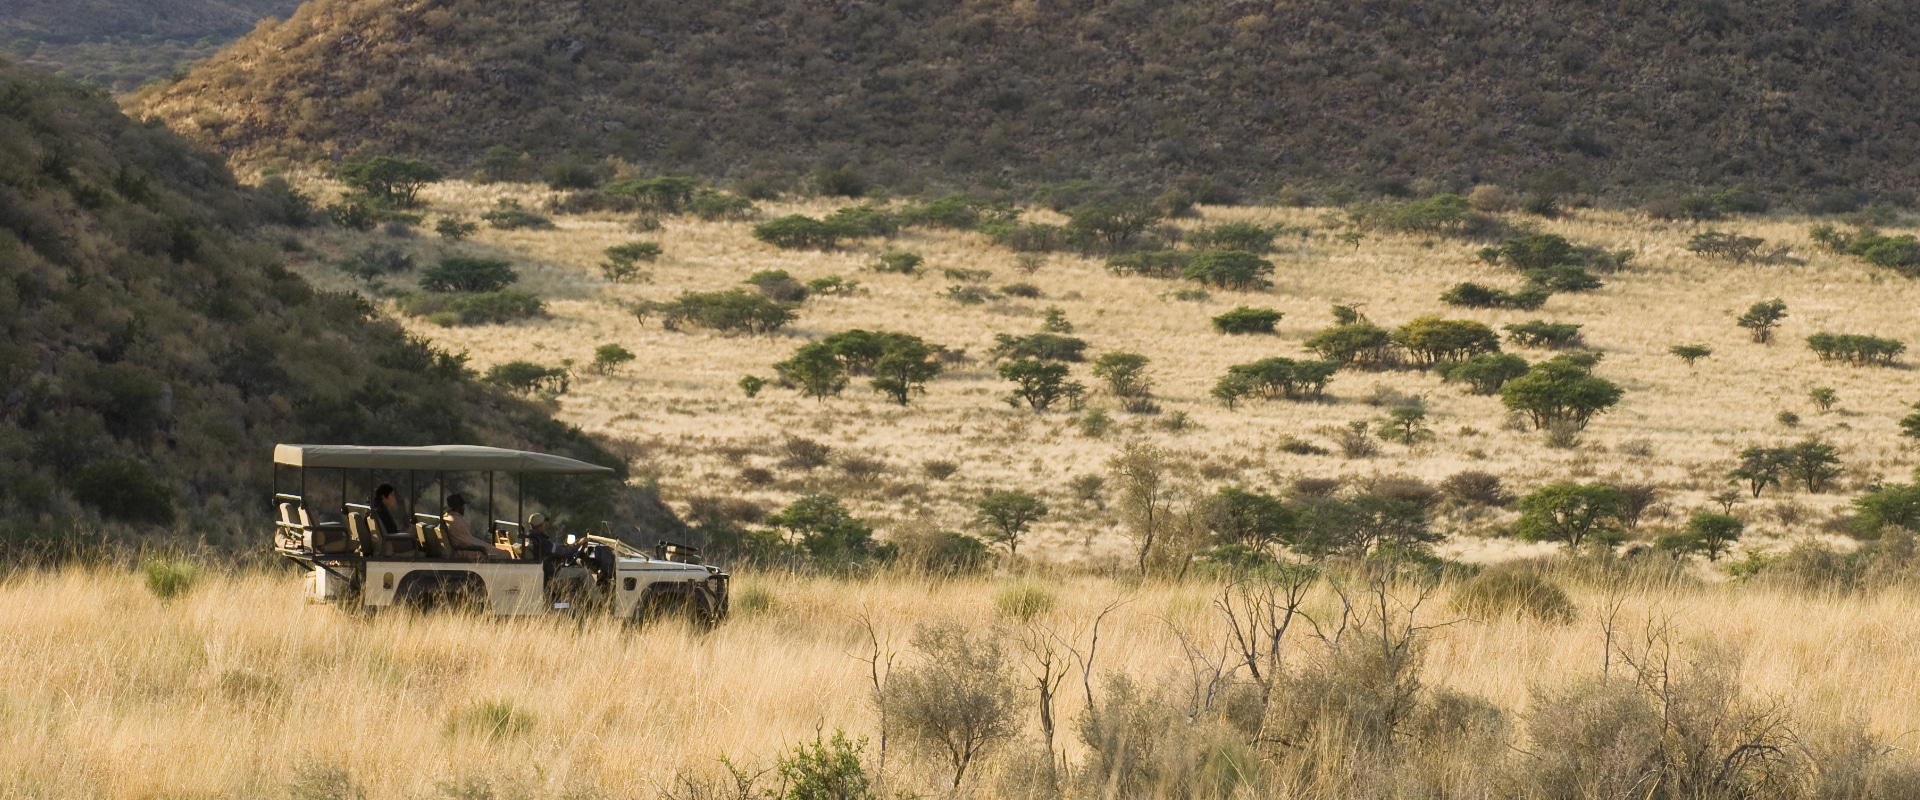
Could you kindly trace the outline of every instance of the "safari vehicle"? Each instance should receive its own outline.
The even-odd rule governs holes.
[[[523,531],[525,484],[529,477],[610,475],[609,468],[554,455],[479,446],[387,447],[279,444],[274,451],[274,505],[277,510],[275,551],[311,571],[309,600],[362,614],[393,607],[455,607],[501,615],[598,614],[634,621],[679,613],[705,625],[718,622],[728,614],[729,574],[703,563],[696,549],[662,540],[648,554],[613,537],[611,525],[602,522],[600,535],[565,535],[563,545]],[[475,538],[493,537],[493,554],[453,548],[441,511],[450,493],[472,491],[466,515]],[[383,483],[394,485],[396,506],[389,516],[404,529],[383,535],[373,509],[374,488]],[[499,519],[497,482],[508,482],[515,501],[513,519]],[[430,513],[419,508],[423,490],[438,501]],[[297,483],[281,482],[288,469],[297,470]],[[356,488],[365,502],[354,502]]]

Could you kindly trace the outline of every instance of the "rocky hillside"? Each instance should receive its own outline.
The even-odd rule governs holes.
[[[542,408],[475,382],[463,359],[411,337],[354,294],[320,292],[282,266],[282,254],[254,224],[264,198],[236,183],[220,158],[196,149],[163,127],[129,121],[102,93],[0,61],[0,317],[0,557],[10,561],[40,549],[65,520],[96,514],[108,520],[218,538],[231,520],[254,525],[253,537],[236,543],[257,549],[269,482],[269,452],[274,441],[407,444],[461,442],[530,446],[613,464],[616,460],[575,429],[553,421]],[[621,499],[610,485],[569,484],[528,489],[582,515],[607,515]]]
[[[265,26],[138,104],[192,139],[253,162],[381,151],[411,154],[464,170],[488,147],[505,146],[544,159],[617,156],[654,170],[789,180],[825,166],[852,165],[887,186],[1028,184],[1082,177],[1160,185],[1178,180],[1271,190],[1282,185],[1458,187],[1482,181],[1588,187],[1748,187],[1778,192],[1880,190],[1911,184],[1920,166],[1920,122],[1907,101],[1920,87],[1920,21],[1897,2],[1622,0],[1601,3],[1350,0],[1059,3],[897,0],[887,2],[600,0],[312,0],[284,24]]]

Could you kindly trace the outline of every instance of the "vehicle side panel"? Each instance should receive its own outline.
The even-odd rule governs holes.
[[[696,587],[709,576],[705,571],[695,571],[676,566],[664,568],[635,567],[623,564],[618,573],[615,590],[615,614],[622,618],[631,618],[639,601],[644,597],[649,587],[655,584],[668,584],[693,583]]]
[[[552,610],[546,597],[542,567],[537,563],[472,563],[420,560],[369,561],[365,565],[362,595],[364,604],[371,608],[391,606],[396,602],[396,592],[405,582],[406,576],[415,572],[461,572],[477,576],[486,588],[489,610],[493,613],[507,615],[540,615]]]

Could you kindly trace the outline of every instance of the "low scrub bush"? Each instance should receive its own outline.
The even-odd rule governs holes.
[[[1275,357],[1229,367],[1228,372],[1216,386],[1216,397],[1222,396],[1219,392],[1220,386],[1227,386],[1236,398],[1251,395],[1270,400],[1282,398],[1299,401],[1321,399],[1327,383],[1339,367],[1338,363],[1327,361],[1302,361],[1281,357]]]
[[[980,230],[993,243],[1023,253],[1040,253],[1058,251],[1066,245],[1066,230],[1060,226],[1043,223],[1022,223],[1015,221],[983,223]]]
[[[1525,347],[1561,349],[1581,346],[1581,324],[1552,322],[1540,320],[1534,320],[1523,323],[1503,325],[1509,342]]]
[[[880,255],[877,262],[871,268],[877,272],[911,275],[916,273],[919,268],[924,262],[924,258],[916,253],[908,252],[890,251]]]
[[[472,293],[419,293],[402,296],[397,302],[399,310],[411,316],[425,317],[436,324],[444,326],[461,325],[500,324],[544,316],[547,310],[543,300],[531,293],[515,290],[503,290],[494,292]]]
[[[1438,487],[1439,491],[1448,498],[1460,504],[1500,507],[1510,504],[1515,498],[1505,489],[1502,479],[1490,473],[1470,470],[1454,474],[1443,480]]]
[[[1473,394],[1486,395],[1498,394],[1506,383],[1525,374],[1531,368],[1527,361],[1516,355],[1501,353],[1487,353],[1478,355],[1461,362],[1438,364],[1434,370],[1445,380],[1466,383]]]
[[[495,208],[483,214],[481,218],[492,227],[499,230],[551,230],[557,228],[551,220],[523,209],[517,199],[502,199],[496,202]]]
[[[1226,334],[1273,334],[1275,326],[1283,316],[1281,312],[1270,309],[1258,309],[1245,306],[1241,306],[1210,319],[1216,331]]]
[[[1441,295],[1440,300],[1449,305],[1470,308],[1500,308],[1524,310],[1534,310],[1543,306],[1552,293],[1544,288],[1535,285],[1515,291],[1494,288],[1471,282],[1464,282],[1455,285]]]
[[[478,293],[499,291],[517,282],[519,277],[509,261],[472,257],[450,256],[441,259],[439,264],[424,271],[419,282],[422,289],[431,292],[457,292]]]
[[[759,213],[753,202],[748,198],[708,188],[703,188],[697,192],[687,206],[687,212],[704,221],[744,221],[754,219]]]
[[[1169,279],[1180,278],[1195,254],[1187,251],[1160,250],[1156,251],[1141,251],[1110,256],[1105,263],[1110,272],[1120,275],[1133,275]]]
[[[753,334],[767,334],[782,328],[796,317],[796,310],[792,305],[775,301],[756,292],[735,289],[717,292],[687,292],[668,302],[640,306],[635,310],[638,315],[659,314],[664,328],[677,331],[683,326],[700,327],[729,332],[743,332]]]
[[[558,395],[566,393],[569,387],[571,375],[565,367],[546,367],[526,361],[513,361],[491,367],[483,377],[484,381],[507,389],[525,394],[540,392]]]
[[[1087,342],[1083,339],[1051,333],[1042,332],[1018,337],[1007,334],[995,334],[995,345],[989,352],[993,360],[1036,359],[1054,361],[1077,362],[1084,361]]]
[[[803,302],[809,297],[811,290],[784,270],[763,270],[752,274],[743,282],[756,288],[767,298],[781,303],[796,304]]]
[[[1281,229],[1248,222],[1228,222],[1195,230],[1185,238],[1187,245],[1196,250],[1235,250],[1258,254],[1273,250],[1273,240]]]
[[[1858,334],[1835,334],[1822,332],[1807,337],[1808,346],[1823,361],[1836,361],[1857,366],[1876,365],[1889,366],[1906,348],[1905,344],[1894,339]]]
[[[1424,316],[1407,323],[1392,333],[1392,342],[1407,351],[1417,362],[1430,365],[1445,362],[1460,362],[1478,355],[1499,352],[1499,337],[1491,328],[1480,322],[1469,320],[1449,320],[1434,316]]]
[[[1737,264],[1754,260],[1765,239],[1709,230],[1692,236],[1686,246],[1687,250],[1705,257],[1732,261]]]
[[[1304,341],[1304,347],[1324,360],[1337,363],[1344,367],[1381,368],[1396,365],[1399,361],[1400,348],[1394,343],[1392,333],[1377,325],[1357,317],[1353,320],[1318,332]]]
[[[1535,571],[1521,567],[1499,567],[1486,570],[1456,585],[1448,606],[1457,613],[1487,621],[1513,617],[1523,617],[1556,624],[1569,624],[1577,617],[1577,608],[1561,588]]]
[[[174,557],[149,558],[142,563],[141,570],[146,587],[157,598],[167,600],[182,596],[190,592],[201,580],[203,571],[199,565],[186,559]]]
[[[1271,283],[1267,278],[1272,275],[1274,267],[1271,262],[1252,253],[1235,250],[1205,250],[1193,255],[1181,272],[1181,277],[1209,286],[1236,291],[1260,291],[1270,287]]]
[[[783,217],[758,224],[752,228],[753,238],[782,249],[804,249],[831,250],[845,233],[839,228],[824,221],[796,214]]]

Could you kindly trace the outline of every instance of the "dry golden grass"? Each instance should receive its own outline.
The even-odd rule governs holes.
[[[876,485],[837,487],[883,530],[909,520],[956,529],[968,524],[971,499],[987,488],[1026,487],[1062,510],[1038,527],[1032,552],[1062,562],[1111,556],[1123,548],[1109,516],[1077,505],[1064,487],[1076,475],[1105,472],[1105,461],[1125,439],[1156,439],[1202,467],[1200,483],[1281,487],[1297,476],[1413,475],[1434,482],[1462,469],[1493,471],[1519,490],[1567,479],[1654,483],[1668,490],[1648,529],[1676,524],[1726,486],[1723,476],[1740,447],[1817,435],[1840,446],[1848,471],[1831,495],[1770,497],[1747,505],[1752,543],[1815,533],[1850,493],[1878,479],[1903,480],[1914,462],[1893,424],[1920,395],[1909,370],[1821,364],[1803,345],[1805,335],[1821,331],[1870,333],[1920,344],[1920,284],[1847,257],[1816,252],[1805,240],[1806,218],[1774,217],[1725,221],[1717,226],[1792,246],[1799,263],[1733,265],[1701,259],[1683,248],[1701,225],[1653,222],[1629,213],[1586,210],[1538,225],[1582,243],[1636,250],[1633,266],[1593,293],[1557,295],[1538,313],[1446,308],[1436,297],[1458,280],[1516,283],[1511,272],[1477,262],[1478,243],[1371,234],[1356,247],[1335,241],[1316,210],[1208,207],[1184,226],[1248,219],[1316,228],[1314,236],[1281,240],[1273,291],[1255,294],[1216,292],[1204,303],[1172,299],[1181,282],[1111,276],[1098,259],[1056,253],[1031,277],[1017,271],[1014,254],[971,233],[914,231],[825,253],[780,251],[750,238],[750,225],[668,217],[657,233],[632,234],[623,215],[556,216],[557,232],[483,230],[460,249],[504,253],[522,264],[523,286],[547,297],[553,316],[525,324],[442,329],[415,319],[408,325],[485,367],[511,360],[585,365],[600,343],[621,343],[640,358],[612,377],[578,373],[557,414],[593,432],[639,441],[651,454],[642,465],[677,503],[698,495],[744,496],[775,507],[822,480],[802,475],[759,489],[737,480],[744,466],[772,467],[779,442],[796,434],[888,462],[892,471]],[[1499,399],[1471,396],[1425,372],[1341,373],[1330,386],[1331,404],[1255,403],[1230,412],[1207,395],[1226,366],[1272,355],[1301,356],[1300,341],[1330,323],[1328,306],[1355,304],[1388,327],[1427,313],[1477,319],[1495,326],[1537,318],[1580,323],[1587,343],[1607,356],[1598,371],[1627,390],[1621,405],[1592,424],[1578,449],[1549,449],[1537,433],[1507,429]],[[1120,422],[1103,440],[1081,436],[1070,413],[1030,414],[1002,403],[1006,387],[983,359],[995,333],[1035,333],[1045,307],[1061,307],[1095,353],[1129,349],[1149,356],[1163,415],[1184,411],[1194,425],[1184,432],[1168,432],[1096,392],[1089,405],[1109,407]],[[841,397],[820,403],[774,387],[749,400],[734,384],[746,373],[772,378],[771,366],[806,341],[854,327],[910,332],[974,355],[903,410],[856,381]],[[794,326],[770,338],[666,331],[625,311],[626,302],[729,287],[763,269],[785,269],[803,280],[836,274],[861,281],[864,295],[810,299]],[[1412,448],[1383,443],[1380,457],[1354,460],[1288,454],[1276,448],[1285,435],[1328,444],[1327,429],[1385,415],[1363,401],[1377,386],[1425,397],[1437,440]],[[533,209],[550,194],[536,187],[448,183],[427,188],[428,222],[446,213],[474,219],[498,198],[512,195]],[[1031,281],[1045,297],[965,307],[942,297],[945,267],[992,270],[989,286]],[[603,248],[632,240],[656,240],[666,248],[647,285],[607,285],[597,271]],[[1223,336],[1212,331],[1207,318],[1243,303],[1285,311],[1277,336]],[[1784,297],[1791,313],[1771,346],[1751,344],[1732,318],[1756,300]],[[928,261],[920,278],[866,271],[886,248],[919,252]],[[1447,552],[1478,559],[1537,550],[1463,536]],[[317,256],[335,258],[371,237],[326,233],[315,238]],[[1765,511],[1783,500],[1818,511],[1790,530]],[[1691,370],[1666,351],[1678,343],[1707,343],[1715,353]],[[345,289],[353,280],[317,258],[303,269],[320,284]],[[828,212],[834,202],[763,203],[765,215]],[[945,483],[922,479],[918,465],[929,459],[952,460],[960,471]],[[1833,387],[1842,399],[1833,413],[1818,414],[1806,394],[1815,386]],[[428,232],[409,244],[426,262],[447,246]],[[1446,520],[1454,532],[1480,532],[1488,523]],[[1805,420],[1791,429],[1775,420],[1783,409]]]
[[[877,740],[859,615],[901,650],[916,624],[954,620],[979,631],[1013,626],[993,609],[997,579],[937,582],[894,576],[861,582],[745,575],[738,588],[768,591],[773,603],[702,634],[672,624],[636,629],[613,625],[394,614],[365,620],[301,602],[302,586],[286,572],[218,576],[174,601],[158,601],[125,571],[75,570],[15,575],[0,585],[0,601],[22,612],[0,621],[0,740],[12,755],[0,769],[0,797],[278,797],[300,770],[333,763],[375,798],[441,797],[441,786],[484,778],[501,797],[650,797],[678,771],[712,774],[722,753],[747,766],[765,766],[795,742],[837,728]],[[1439,595],[1418,612],[1424,623],[1456,622],[1431,632],[1422,680],[1482,696],[1523,720],[1532,687],[1555,688],[1601,670],[1604,610],[1617,599],[1622,637],[1636,636],[1647,619],[1672,619],[1680,654],[1714,641],[1745,652],[1744,682],[1752,698],[1778,701],[1804,726],[1857,717],[1882,737],[1902,736],[1920,716],[1920,635],[1912,624],[1920,604],[1904,593],[1852,599],[1818,599],[1725,588],[1616,593],[1570,585],[1581,614],[1572,625],[1455,620]],[[1214,641],[1221,631],[1207,583],[1129,585],[1099,577],[1038,578],[1058,602],[1042,619],[1067,631],[1082,626],[1112,600],[1127,599],[1105,625],[1095,672],[1119,671],[1152,681],[1175,679],[1186,669],[1175,627],[1197,641]],[[530,728],[494,741],[453,730],[452,719],[481,704],[504,699],[532,718]],[[904,757],[896,739],[892,760],[898,788],[938,789],[939,768]],[[1031,693],[1020,694],[1021,735],[1038,736]],[[1073,683],[1062,699],[1063,729],[1082,713]],[[993,760],[967,790],[987,794],[1002,762]],[[1328,608],[1324,587],[1314,607]]]

